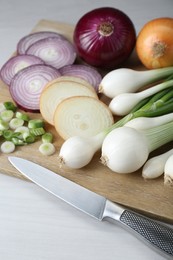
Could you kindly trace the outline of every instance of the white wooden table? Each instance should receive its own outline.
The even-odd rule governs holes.
[[[5,260],[65,260],[69,259],[80,260],[122,260],[126,259],[131,260],[161,260],[166,259],[157,253],[118,226],[112,224],[107,222],[99,222],[66,204],[32,183],[8,176],[0,173],[0,259]],[[19,39],[30,32],[31,30],[40,19],[45,19],[65,22],[75,24],[82,15],[88,11],[97,7],[106,6],[111,6],[120,9],[128,14],[135,24],[137,32],[147,21],[157,17],[173,16],[173,0],[101,0],[97,1],[83,0],[52,0],[48,1],[42,0],[7,0],[1,0],[0,9],[1,9],[0,22],[0,67],[8,59],[14,50]]]

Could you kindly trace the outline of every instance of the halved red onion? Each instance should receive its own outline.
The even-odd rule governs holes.
[[[91,84],[98,93],[98,87],[102,79],[102,77],[100,73],[94,68],[90,66],[77,64],[71,64],[73,65],[68,65],[61,68],[59,70],[61,74],[61,75],[66,76],[76,76],[81,78],[85,80]]]
[[[32,65],[26,68],[25,68],[17,73],[12,80],[10,86],[9,90],[11,95],[13,99],[19,107],[26,111],[37,112],[39,112],[39,103],[40,95],[43,89],[48,82],[54,79],[59,77],[61,75],[58,70],[50,66],[46,65]]]
[[[9,59],[2,67],[0,72],[1,76],[1,78],[5,84],[10,85],[11,81],[15,74],[19,72],[20,70],[25,68],[26,67],[36,64],[44,64],[44,61],[42,60],[38,57],[31,55],[26,55],[25,54],[21,55],[15,56]]]
[[[67,40],[62,39],[55,37],[48,37],[50,38],[43,39],[36,42],[30,46],[26,52],[28,54],[34,55],[41,58],[45,63],[54,67],[58,69],[66,65],[68,65],[73,64],[76,58],[76,52],[74,46]]]
[[[18,43],[17,46],[17,53],[20,54],[25,54],[27,49],[34,43],[38,41],[39,40],[44,39],[48,37],[54,37],[61,38],[65,39],[66,38],[62,35],[58,33],[50,31],[40,31],[38,32],[32,33],[27,35],[22,38],[21,39]]]

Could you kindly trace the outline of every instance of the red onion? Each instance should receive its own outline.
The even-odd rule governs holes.
[[[61,75],[66,76],[74,76],[79,77],[85,80],[91,84],[98,93],[98,87],[102,79],[102,77],[100,73],[94,68],[86,65],[74,64],[72,65],[65,66],[59,69]]]
[[[56,33],[57,32],[47,31],[41,31],[33,33],[32,33],[23,37],[18,43],[17,46],[17,53],[20,54],[25,54],[27,49],[28,49],[31,45],[39,40],[44,39],[50,37],[54,37],[61,38],[65,39],[65,37],[60,34]]]
[[[1,76],[1,78],[5,84],[10,85],[10,83],[15,74],[22,69],[31,65],[38,64],[44,64],[44,62],[38,57],[31,55],[26,55],[25,54],[21,55],[15,56],[9,59],[2,67],[0,72]]]
[[[28,54],[34,55],[41,58],[45,63],[54,67],[58,69],[66,65],[68,65],[73,64],[76,58],[76,52],[74,46],[67,40],[62,39],[55,37],[48,37],[48,38],[40,40],[36,42],[29,47],[26,52]]]
[[[23,69],[16,74],[12,80],[10,86],[10,93],[13,99],[19,107],[26,111],[37,112],[39,112],[39,103],[40,95],[43,89],[48,82],[54,79],[55,79],[61,75],[58,70],[50,66],[46,65],[32,65],[28,67]]]
[[[107,69],[110,68],[117,67],[127,60],[131,53],[134,48],[136,41],[136,34],[134,26],[131,20],[126,14],[119,10],[114,8],[108,7],[101,8],[95,9],[85,14],[78,22],[75,28],[74,33],[74,42],[76,46],[79,56],[85,61],[89,64]]]

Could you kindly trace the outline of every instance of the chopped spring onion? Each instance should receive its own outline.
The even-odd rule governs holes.
[[[9,123],[4,121],[1,119],[0,120],[0,130],[3,130],[1,131],[9,129]]]
[[[31,129],[39,128],[43,128],[44,126],[44,121],[41,119],[32,119],[30,120],[29,120],[28,124],[28,128],[33,128]]]
[[[13,129],[17,129],[19,127],[23,126],[24,122],[24,120],[19,118],[12,118],[10,122],[9,123],[10,128]]]
[[[65,165],[68,167],[77,169],[86,166],[90,162],[94,155],[101,147],[104,139],[108,133],[114,129],[122,126],[126,123],[134,118],[141,117],[150,117],[163,115],[167,113],[173,112],[173,98],[172,100],[173,91],[168,89],[158,92],[160,93],[155,94],[152,98],[146,99],[140,102],[131,112],[131,113],[124,117],[118,121],[113,125],[102,131],[102,132],[91,137],[82,137],[74,136],[66,140],[61,147],[59,155],[59,161],[61,165]]]
[[[29,128],[26,126],[20,126],[16,128],[14,132],[16,133],[20,133],[21,135],[20,136],[22,137],[24,133],[29,133]]]
[[[39,150],[43,155],[47,155],[47,156],[51,155],[55,153],[55,146],[51,143],[43,143],[39,146]]]
[[[12,139],[12,143],[13,142],[15,146],[21,146],[26,145],[26,142],[23,142],[25,141],[16,137],[13,137]]]
[[[11,110],[5,110],[0,113],[0,118],[5,122],[9,122],[13,117],[14,116],[14,112]]]
[[[13,131],[11,130],[6,130],[2,131],[2,133],[3,137],[7,140],[11,140],[11,139],[13,135]]]
[[[38,127],[40,128],[30,128],[29,130],[30,134],[31,134],[35,136],[42,136],[45,132],[45,131],[43,127]]]
[[[173,80],[169,80],[161,83],[153,87],[147,89],[140,92],[134,93],[125,93],[118,95],[112,99],[109,105],[110,110],[111,108],[112,113],[116,115],[123,116],[127,114],[132,110],[134,106],[142,100],[148,97],[153,95],[162,90],[173,86]]]
[[[53,137],[52,133],[47,132],[43,134],[42,137],[42,142],[45,143],[52,143],[53,139]]]
[[[4,141],[1,145],[1,152],[6,153],[10,153],[14,152],[15,148],[15,146],[13,142],[9,141]]]
[[[23,140],[28,144],[29,143],[33,143],[35,140],[35,136],[29,133],[30,132],[27,132],[23,133]]]
[[[4,103],[0,103],[0,113],[5,110],[6,110],[5,105],[4,107]]]
[[[103,93],[110,98],[113,98],[118,95],[124,93],[135,92],[141,88],[151,83],[153,83],[161,79],[163,79],[167,77],[173,73],[173,67],[167,67],[169,68],[164,68],[152,70],[144,71],[137,71],[130,69],[126,68],[122,68],[114,70],[105,75],[102,80],[99,87],[99,92]]]
[[[156,178],[160,176],[164,173],[164,170],[166,162],[168,159],[173,153],[173,149],[170,150],[157,156],[155,156],[149,159],[144,165],[142,169],[142,175],[144,179],[152,179]]]
[[[25,113],[24,113],[17,111],[15,115],[17,119],[18,118],[28,122],[30,119],[30,117]]]
[[[6,110],[12,110],[14,113],[17,109],[17,107],[13,102],[9,101],[7,101],[3,103],[5,107]]]

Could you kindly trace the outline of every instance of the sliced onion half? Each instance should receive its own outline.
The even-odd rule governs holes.
[[[44,61],[42,60],[38,57],[31,55],[24,55],[26,54],[15,56],[11,58],[5,63],[1,69],[0,74],[1,72],[1,78],[5,84],[10,85],[11,81],[15,74],[19,72],[22,69],[29,66],[36,64],[44,64]]]
[[[94,68],[90,66],[77,64],[71,64],[73,65],[68,65],[61,68],[60,69],[60,73],[65,76],[74,76],[79,77],[87,81],[88,82],[95,88],[96,92],[98,92],[98,87],[102,79],[102,77],[100,73]]]
[[[50,31],[40,31],[38,32],[32,33],[27,35],[22,38],[21,39],[18,43],[17,46],[17,53],[20,54],[25,54],[27,49],[34,43],[38,41],[39,40],[44,39],[48,37],[54,37],[61,38],[65,39],[66,38],[62,35],[58,33]]]
[[[54,67],[58,69],[66,65],[70,65],[73,64],[76,58],[76,52],[74,46],[67,40],[62,39],[55,37],[48,37],[50,38],[43,39],[36,42],[29,47],[26,53],[29,54],[34,55],[41,58],[45,63]]]
[[[52,67],[47,65],[32,65],[18,72],[14,77],[11,82],[10,87],[10,93],[13,99],[19,107],[26,111],[35,112],[39,112],[39,101],[41,93],[47,83],[52,80],[59,77],[60,75],[59,71]]]

